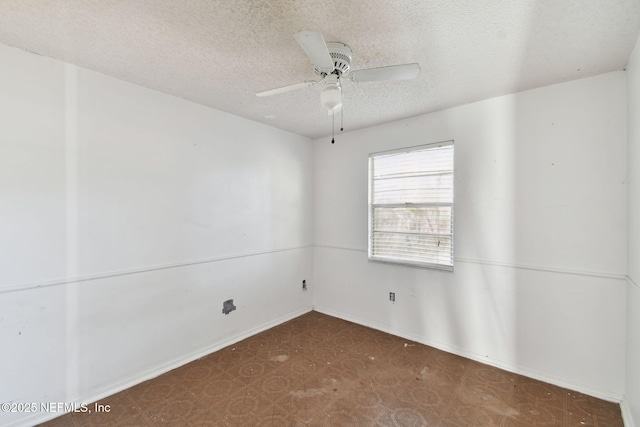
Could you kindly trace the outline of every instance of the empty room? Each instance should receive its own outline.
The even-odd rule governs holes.
[[[138,0],[0,0],[0,426],[640,426],[640,0],[360,0]]]

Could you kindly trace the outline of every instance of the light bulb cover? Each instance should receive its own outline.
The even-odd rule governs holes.
[[[327,110],[333,110],[341,106],[341,93],[340,89],[337,84],[329,84],[322,92],[320,98],[321,106]]]

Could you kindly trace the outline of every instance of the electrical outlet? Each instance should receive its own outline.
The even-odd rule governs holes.
[[[306,280],[302,280],[302,287],[303,291],[307,291],[307,287]]]
[[[389,300],[393,302],[395,302],[395,292],[390,292],[389,295]]]

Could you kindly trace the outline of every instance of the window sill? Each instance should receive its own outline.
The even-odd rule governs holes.
[[[369,256],[368,261],[372,262],[390,264],[430,269],[451,272],[453,272],[454,268],[453,266],[443,265],[423,262],[390,258],[375,257]]]

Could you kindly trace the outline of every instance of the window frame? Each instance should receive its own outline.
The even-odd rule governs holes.
[[[448,271],[453,271],[454,267],[454,241],[455,193],[454,189],[455,177],[455,152],[453,139],[439,142],[370,153],[368,159],[368,260],[374,262],[379,262]],[[450,264],[426,262],[403,258],[393,258],[373,254],[374,228],[374,208],[385,205],[389,207],[400,206],[404,204],[373,204],[374,189],[374,158],[380,156],[414,152],[445,147],[451,146],[452,150],[451,167],[451,190],[452,194],[451,203],[445,202],[418,203],[412,205],[420,207],[450,206],[451,211],[450,234],[437,234],[440,236],[449,236],[451,244],[450,259]],[[429,233],[414,233],[421,235],[434,235]]]

